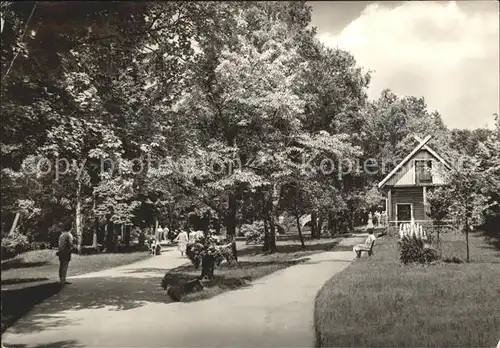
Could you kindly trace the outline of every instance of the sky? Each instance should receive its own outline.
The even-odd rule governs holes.
[[[351,52],[360,66],[371,71],[372,80],[368,93],[370,99],[376,99],[384,89],[388,88],[401,97],[411,95],[425,98],[429,112],[436,110],[442,115],[444,123],[450,128],[465,128],[494,127],[494,113],[499,113],[500,96],[499,79],[500,72],[499,41],[499,1],[385,1],[381,2],[361,1],[309,1],[312,11],[312,24],[317,27],[318,39],[328,46],[341,48]]]

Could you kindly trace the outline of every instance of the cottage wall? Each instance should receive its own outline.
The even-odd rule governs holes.
[[[391,216],[390,220],[395,222],[396,218],[396,204],[409,203],[413,205],[413,216],[415,220],[427,220],[428,218],[425,213],[423,193],[423,187],[406,187],[404,188],[392,188],[391,197]]]

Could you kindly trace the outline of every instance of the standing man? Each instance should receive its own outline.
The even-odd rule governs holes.
[[[374,220],[373,222],[375,227],[380,227],[381,223],[381,215],[379,211],[377,209],[374,216]]]
[[[71,255],[73,247],[73,237],[70,230],[62,233],[59,238],[58,245],[58,255],[60,264],[59,267],[59,276],[61,284],[72,284],[66,281],[66,277],[69,263],[71,259]]]

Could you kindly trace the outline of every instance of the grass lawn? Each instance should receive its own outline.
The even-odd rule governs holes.
[[[240,267],[235,267],[229,268],[225,261],[220,267],[215,269],[213,281],[205,283],[205,289],[201,291],[184,295],[181,302],[191,302],[210,298],[227,291],[233,290],[247,286],[250,282],[291,266],[296,265],[307,260],[307,256],[319,252],[335,250],[349,250],[353,248],[337,246],[337,242],[327,238],[326,240],[310,241],[306,243],[306,250],[302,250],[301,245],[294,241],[277,242],[278,252],[273,254],[261,254],[262,245],[248,246],[238,251],[239,263]],[[200,275],[201,270],[195,270],[192,265],[178,267],[167,273],[167,284],[172,285],[177,285],[196,278]]]
[[[37,250],[21,254],[11,259],[2,261],[1,266],[2,270],[1,283],[3,285],[15,284],[58,279],[58,272],[59,262],[54,250]],[[101,270],[134,262],[146,258],[149,254],[145,251],[139,252],[84,255],[73,254],[68,271],[68,276],[77,275]]]
[[[492,245],[478,231],[470,236],[471,263],[467,264],[440,263],[428,266],[403,266],[398,261],[397,239],[393,237],[382,239],[374,246],[374,257],[358,260],[327,282],[317,295],[315,310],[315,322],[318,346],[323,347],[429,347],[495,347],[500,339],[500,252]],[[451,233],[443,238],[442,254],[444,258],[457,256],[465,260],[465,244],[463,235]]]

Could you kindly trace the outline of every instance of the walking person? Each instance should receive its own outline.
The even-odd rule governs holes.
[[[369,212],[368,218],[367,225],[366,229],[369,230],[374,228],[373,219],[373,217],[372,212]]]
[[[71,284],[70,282],[66,281],[66,277],[73,247],[73,237],[70,230],[62,233],[59,238],[58,242],[58,246],[59,268],[59,276],[61,284]]]
[[[381,220],[382,226],[386,226],[387,224],[387,212],[385,211],[383,211],[381,215]]]
[[[178,235],[174,240],[174,241],[178,242],[178,249],[180,252],[182,257],[185,254],[187,245],[189,241],[189,237],[187,232],[185,231],[181,231]]]

